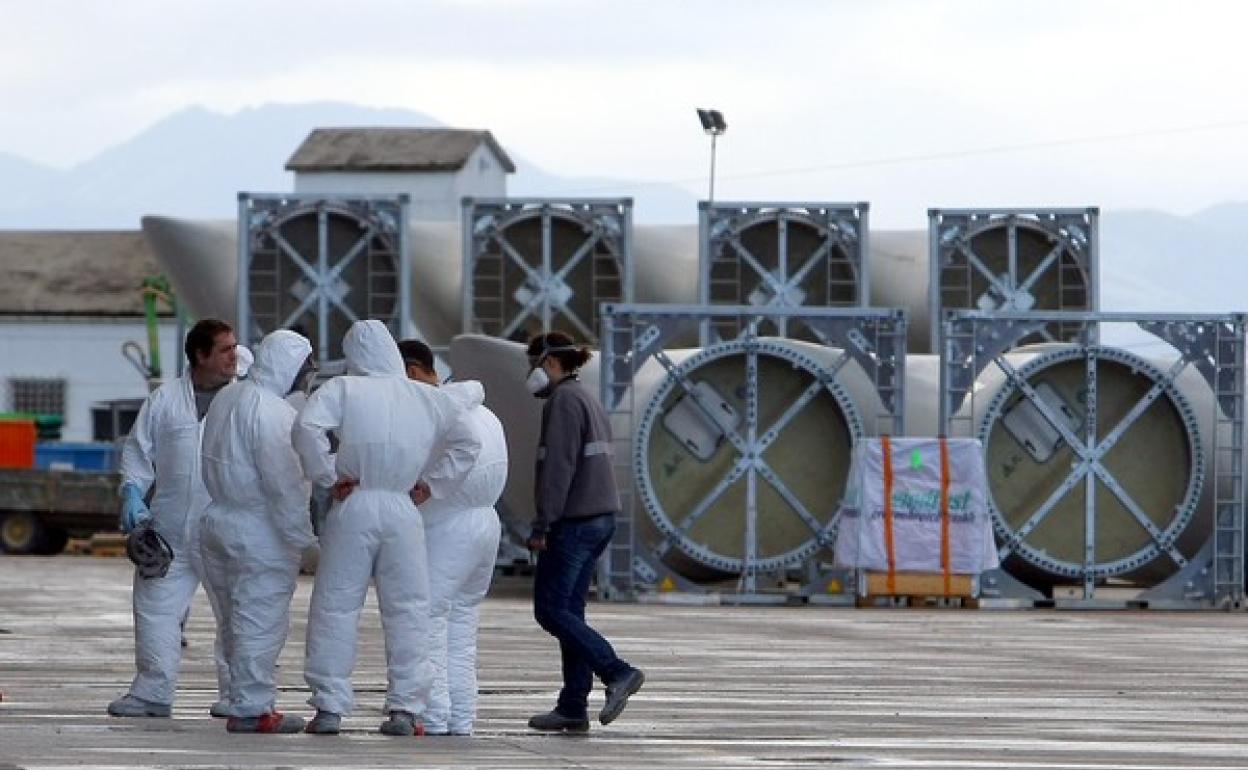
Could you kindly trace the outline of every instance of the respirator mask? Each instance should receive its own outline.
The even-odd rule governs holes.
[[[539,365],[532,369],[529,373],[526,379],[526,387],[531,394],[538,397],[549,388],[551,384],[549,374]]]
[[[544,348],[537,356],[529,356],[528,360],[531,368],[525,380],[526,387],[531,394],[538,398],[545,398],[549,396],[554,384],[551,380],[549,375],[542,367],[543,362],[550,353],[569,352],[579,350],[576,346],[563,345]]]
[[[310,354],[297,373],[292,383],[288,395],[300,392],[309,396],[318,373],[318,368],[316,362]]]

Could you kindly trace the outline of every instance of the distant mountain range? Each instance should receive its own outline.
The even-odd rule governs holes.
[[[238,191],[279,192],[293,189],[293,176],[283,169],[288,158],[314,127],[387,126],[434,127],[446,125],[426,114],[401,109],[377,109],[329,102],[288,105],[266,105],[225,116],[196,106],[176,112],[127,141],[67,170],[54,169],[0,152],[0,175],[6,192],[0,195],[0,229],[37,229],[136,228],[144,214],[213,218],[234,216]],[[508,181],[509,194],[535,196],[586,195],[585,190],[623,189],[636,183],[604,178],[564,178],[537,167],[509,146],[505,147],[518,168]],[[664,223],[694,220],[697,200],[687,191],[675,185],[647,185],[644,200],[635,201],[636,216],[644,221]],[[595,197],[623,196],[629,193],[596,192]]]
[[[1108,310],[1127,310],[1179,312],[1221,312],[1248,309],[1248,202],[1219,204],[1187,217],[1155,211],[1103,211],[1101,221],[1102,308]]]
[[[370,108],[329,102],[287,105],[267,105],[225,115],[194,106],[171,115],[132,138],[68,170],[51,168],[0,152],[0,229],[39,229],[136,228],[145,213],[210,219],[233,217],[238,191],[274,192],[293,189],[293,180],[283,165],[312,128],[320,126],[444,126],[432,116],[407,110]],[[1152,211],[1101,211],[1102,308],[1111,310],[1206,312],[1248,307],[1248,202],[1223,203],[1187,217]],[[629,195],[639,187],[635,180],[563,177],[533,165],[499,136],[519,169],[508,181],[509,194],[524,196],[593,196]],[[690,223],[696,220],[696,196],[676,185],[648,184],[635,198],[635,221],[648,224]]]

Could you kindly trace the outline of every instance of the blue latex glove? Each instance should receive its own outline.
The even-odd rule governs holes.
[[[132,482],[128,482],[123,485],[121,492],[122,500],[120,524],[123,533],[128,534],[143,523],[151,519],[152,515],[143,500],[143,496],[138,486]]]

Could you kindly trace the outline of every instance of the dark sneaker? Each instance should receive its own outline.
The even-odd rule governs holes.
[[[331,712],[318,710],[315,716],[306,726],[305,732],[311,734],[336,735],[340,733],[341,715]]]
[[[267,734],[290,733],[297,733],[304,730],[304,719],[291,715],[284,715],[276,711],[255,717],[229,717],[226,726],[227,731],[233,733],[263,733]]]
[[[599,720],[604,726],[609,724],[621,714],[627,704],[628,699],[641,688],[645,680],[645,674],[639,669],[634,668],[607,686],[605,705],[599,714]]]
[[[171,717],[171,705],[152,702],[141,699],[131,694],[127,694],[109,704],[107,711],[109,715],[119,717]]]
[[[227,718],[232,716],[230,708],[226,700],[218,700],[211,705],[210,710],[210,715],[214,718]]]
[[[547,713],[536,715],[529,719],[528,726],[534,730],[553,732],[570,732],[581,733],[588,732],[589,728],[588,718],[572,718],[553,710]]]
[[[379,729],[382,734],[397,736],[421,736],[425,735],[423,723],[410,713],[405,711],[391,711],[388,719],[381,724]]]

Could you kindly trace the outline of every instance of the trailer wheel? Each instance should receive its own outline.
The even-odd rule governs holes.
[[[32,513],[25,511],[15,511],[0,514],[0,550],[12,554],[28,554],[35,550],[43,536],[43,526]]]

